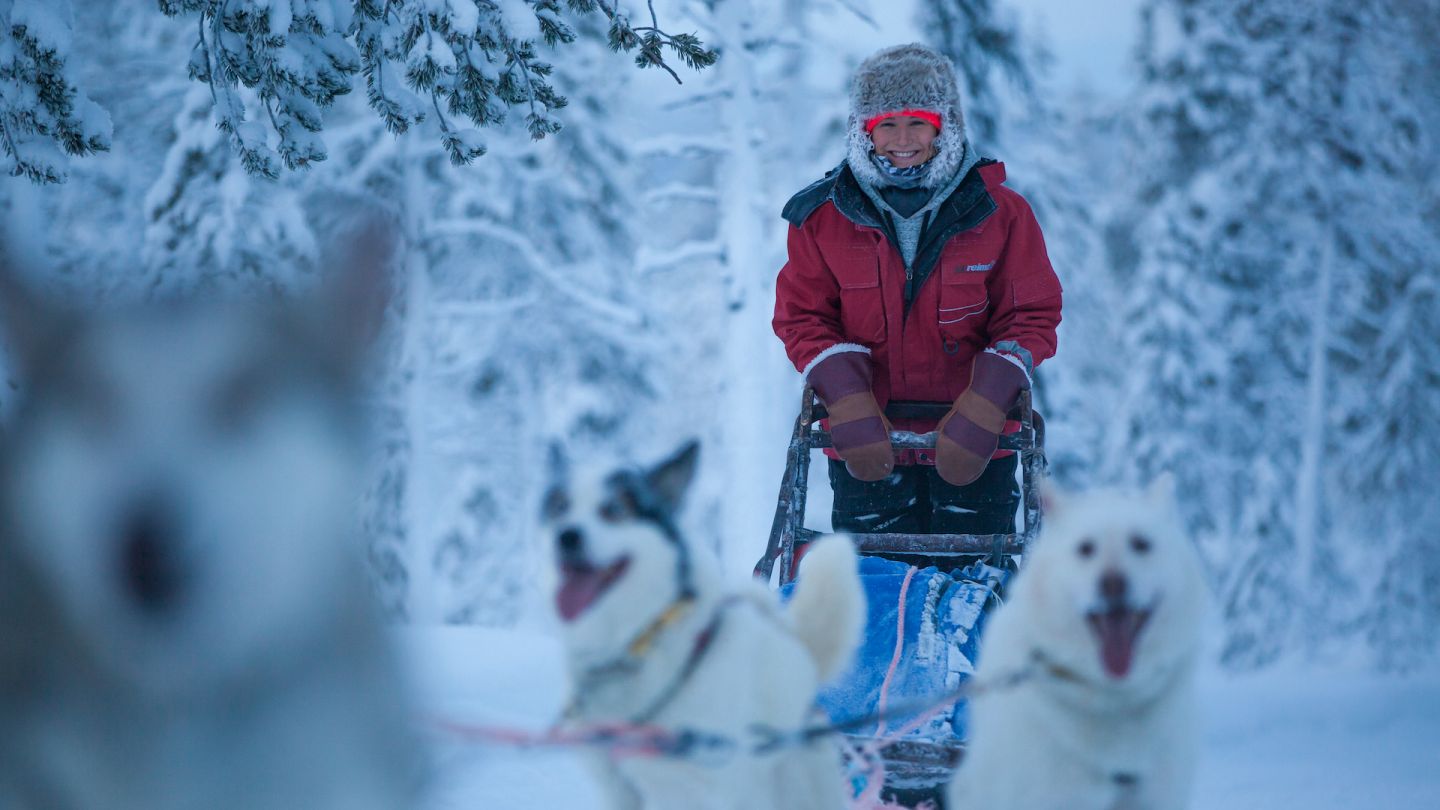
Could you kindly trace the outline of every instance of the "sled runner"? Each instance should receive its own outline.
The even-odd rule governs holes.
[[[878,777],[882,765],[886,792],[905,804],[929,796],[949,779],[964,751],[965,703],[915,709],[928,698],[954,691],[969,679],[982,626],[1025,548],[1039,531],[1041,515],[1038,485],[1046,467],[1043,418],[1031,406],[1030,391],[1024,391],[1008,417],[1021,425],[1017,432],[1000,436],[1000,448],[1020,454],[1021,530],[996,535],[879,533],[852,535],[862,558],[861,573],[870,607],[866,635],[853,667],[820,695],[819,704],[835,723],[890,713],[847,733],[852,769],[870,779]],[[830,447],[830,437],[820,424],[827,413],[807,385],[794,428],[767,549],[754,568],[756,576],[788,592],[806,545],[822,534],[804,527],[811,450]],[[949,403],[892,402],[885,410],[890,420],[939,419],[949,410]],[[893,431],[890,438],[896,450],[934,450],[935,435]]]

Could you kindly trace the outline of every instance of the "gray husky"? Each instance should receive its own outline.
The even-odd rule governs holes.
[[[410,803],[406,708],[361,569],[355,518],[361,436],[352,391],[359,355],[341,282],[306,306],[273,303],[152,305],[85,313],[63,311],[28,291],[0,261],[0,315],[21,398],[0,438],[0,808],[11,810],[394,810]],[[378,279],[385,250],[370,250],[368,277]]]

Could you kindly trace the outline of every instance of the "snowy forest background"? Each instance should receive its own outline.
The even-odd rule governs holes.
[[[662,0],[654,8],[662,32],[693,32],[703,45],[649,31],[649,7],[565,0],[0,0],[0,170],[0,199],[10,232],[32,234],[56,293],[94,302],[183,290],[307,286],[318,274],[327,237],[354,206],[379,205],[399,216],[409,248],[386,329],[374,405],[381,431],[367,517],[374,580],[390,613],[411,623],[542,623],[544,550],[535,526],[547,444],[560,439],[576,453],[654,460],[691,434],[704,440],[704,470],[686,522],[738,575],[763,547],[801,383],[769,329],[774,277],[784,258],[783,201],[841,159],[848,78],[857,61],[881,46],[918,38],[950,54],[960,69],[972,143],[1007,164],[1011,184],[1034,204],[1067,295],[1059,355],[1038,374],[1053,474],[1072,486],[1144,481],[1165,469],[1178,475],[1186,517],[1208,563],[1223,624],[1215,655],[1235,668],[1354,655],[1388,669],[1432,661],[1440,641],[1440,156],[1440,0],[1147,0],[1115,7],[1139,33],[1122,88],[1097,90],[1058,68],[1042,31],[1005,0]],[[271,95],[222,79],[224,55],[257,69]],[[225,29],[226,19],[252,26],[248,39]]]

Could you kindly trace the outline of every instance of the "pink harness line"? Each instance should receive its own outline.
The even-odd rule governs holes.
[[[897,636],[892,658],[882,683],[877,703],[877,711],[881,716],[877,728],[875,740],[860,746],[848,741],[844,743],[852,759],[870,763],[864,774],[866,779],[864,790],[850,802],[850,810],[906,810],[900,806],[883,801],[880,796],[885,780],[885,767],[879,753],[888,743],[897,740],[928,722],[941,708],[936,707],[924,712],[894,732],[887,733],[886,712],[889,692],[903,654],[904,642],[905,605],[909,587],[918,568],[910,565],[899,591],[897,617]]]

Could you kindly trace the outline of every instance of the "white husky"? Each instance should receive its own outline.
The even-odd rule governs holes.
[[[361,567],[355,512],[359,462],[340,300],[321,310],[190,304],[82,314],[42,304],[0,266],[0,319],[21,378],[22,400],[0,443],[0,806],[10,810],[392,810],[406,806],[414,773],[406,772],[408,723]]]
[[[1047,524],[1017,579],[1009,602],[998,611],[982,645],[977,681],[998,687],[975,697],[971,704],[971,741],[948,800],[950,810],[1168,810],[1186,807],[1198,740],[1192,693],[1206,593],[1198,558],[1179,525],[1168,477],[1144,493],[1101,491],[1071,497],[1047,492]],[[1035,675],[1007,689],[1002,682],[1010,675],[1027,671]]]
[[[749,746],[754,726],[793,729],[815,720],[811,709],[818,687],[846,666],[859,641],[866,614],[855,553],[848,537],[819,540],[804,559],[796,593],[786,609],[759,583],[724,589],[714,561],[686,544],[675,525],[675,512],[693,474],[697,452],[693,443],[652,470],[593,475],[553,488],[546,499],[545,514],[554,538],[559,579],[555,602],[562,621],[574,689],[568,720],[578,728],[612,725],[698,731]],[[762,756],[700,750],[695,759],[665,756],[593,757],[612,808],[619,810],[837,810],[846,798],[838,749],[827,740]]]

